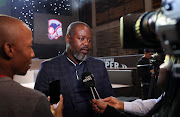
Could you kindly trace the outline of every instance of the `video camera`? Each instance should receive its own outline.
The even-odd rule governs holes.
[[[180,36],[180,0],[162,0],[162,7],[155,11],[142,13],[130,14],[121,17],[120,20],[120,35],[121,47],[124,48],[134,48],[138,49],[145,48],[163,48],[166,54],[170,55],[166,57],[165,61],[168,61],[164,64],[167,68],[168,66],[167,71],[161,71],[160,69],[161,75],[161,82],[164,82],[160,84],[165,92],[165,95],[163,95],[163,99],[160,102],[161,108],[159,108],[159,116],[164,115],[173,116],[178,116],[177,114],[179,111],[179,106],[180,102],[179,100],[180,94],[179,96],[180,90]]]
[[[180,9],[178,8],[180,5],[180,0],[162,0],[162,7],[155,11],[142,13],[129,14],[120,18],[120,33],[121,47],[124,48],[157,48],[161,47],[165,50],[166,54],[167,54],[175,56],[180,56]]]

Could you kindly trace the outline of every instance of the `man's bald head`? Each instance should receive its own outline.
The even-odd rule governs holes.
[[[16,33],[22,33],[19,31],[24,30],[26,30],[24,29],[29,27],[23,22],[13,17],[8,16],[4,15],[0,15],[0,41],[13,41],[12,39],[16,38],[16,35],[19,35]],[[21,28],[20,25],[24,25],[25,26],[23,30],[22,26]]]
[[[0,54],[3,55],[3,44],[6,42],[16,43],[14,42],[17,41],[19,38],[20,33],[22,33],[22,31],[26,31],[27,29],[28,28],[29,28],[25,23],[13,17],[8,16],[4,15],[0,15]],[[21,26],[24,25],[23,27]]]
[[[34,52],[32,48],[32,42],[33,38],[32,37],[32,33],[29,27],[23,22],[18,19],[9,16],[1,15],[0,16],[0,73],[8,76],[12,78],[16,74],[21,75],[25,75],[27,71],[30,67],[30,65],[32,62],[31,58],[32,59],[35,55]]]

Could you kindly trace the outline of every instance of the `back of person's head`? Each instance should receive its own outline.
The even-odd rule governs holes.
[[[13,17],[5,15],[0,15],[0,25],[1,23],[0,28],[0,57],[6,57],[7,59],[7,56],[5,55],[3,47],[4,43],[9,42],[14,44],[15,42],[19,37],[16,36],[19,36],[20,30],[20,28],[22,28],[21,30],[24,30],[24,28],[22,27],[19,27],[20,23],[22,25],[26,25],[23,22]]]
[[[5,53],[4,52],[4,48],[3,50],[4,47],[3,46],[5,42],[12,42],[13,41],[11,36],[9,32],[12,32],[11,28],[9,27],[13,26],[12,23],[12,18],[8,16],[4,15],[0,15],[0,25],[1,23],[0,28],[0,57],[6,58],[7,60],[8,56],[7,57]]]
[[[34,53],[31,47],[32,45],[32,33],[29,27],[23,22],[13,17],[5,15],[0,15],[0,57],[0,71],[2,71],[7,75],[11,77],[16,74],[22,75],[26,74],[26,73],[30,66],[29,65],[31,62],[31,58],[34,57]],[[6,67],[6,69],[3,68]]]

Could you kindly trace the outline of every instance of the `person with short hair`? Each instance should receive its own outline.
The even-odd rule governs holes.
[[[143,100],[146,99],[151,98],[149,97],[148,96],[149,90],[151,79],[151,73],[153,72],[153,68],[151,64],[150,65],[150,60],[153,53],[153,49],[145,48],[144,51],[144,55],[138,60],[137,65],[137,73],[141,81],[141,95]]]
[[[0,116],[3,117],[53,117],[53,116],[50,110],[50,104],[48,101],[47,97],[42,93],[38,91],[28,88],[22,86],[18,83],[14,81],[13,80],[13,76],[17,74],[18,75],[25,75],[27,71],[30,67],[31,62],[33,61],[31,59],[35,56],[34,52],[32,48],[32,33],[29,27],[23,22],[15,18],[8,16],[4,15],[0,15]],[[59,115],[61,113],[55,113]]]
[[[98,92],[101,98],[109,97],[110,96],[114,96],[114,94],[109,78],[107,71],[105,67],[105,63],[99,59],[92,57],[88,56],[89,51],[90,51],[92,40],[92,33],[90,28],[86,23],[78,21],[74,22],[73,22],[68,26],[67,30],[66,39],[66,48],[65,52],[60,55],[56,57],[51,59],[50,61],[46,61],[42,63],[41,64],[40,70],[37,76],[36,82],[35,85],[35,89],[36,89],[42,92],[48,96],[49,94],[49,87],[48,83],[55,80],[60,80],[61,84],[60,85],[61,92],[63,95],[64,99],[64,103],[63,116],[66,117],[95,117],[99,116],[99,115],[95,113],[92,109],[90,101],[91,101],[92,97],[91,91],[83,85],[82,80],[82,73],[86,72],[90,72],[94,75],[95,85]]]

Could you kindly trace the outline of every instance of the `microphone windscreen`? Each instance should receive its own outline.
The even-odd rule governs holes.
[[[82,74],[82,81],[84,85],[86,88],[95,87],[94,76],[94,75],[89,72],[85,72],[83,73]]]

